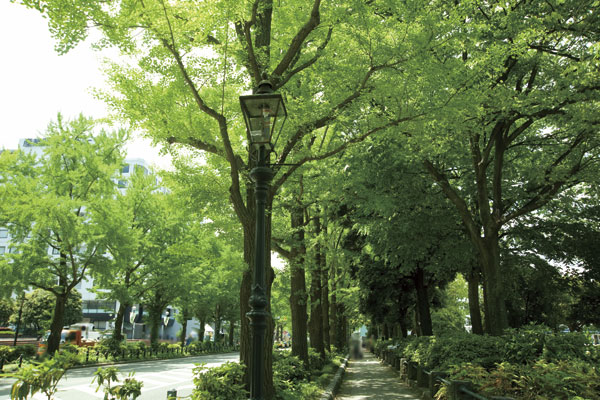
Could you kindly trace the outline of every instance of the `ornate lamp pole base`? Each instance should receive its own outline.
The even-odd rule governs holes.
[[[254,276],[250,300],[251,311],[245,315],[249,316],[252,335],[251,383],[250,387],[252,400],[263,400],[264,362],[263,352],[267,322],[270,314],[267,310],[266,281],[266,250],[265,211],[268,191],[273,175],[272,169],[266,166],[266,147],[262,145],[259,149],[259,165],[251,170],[250,175],[255,184],[256,218],[255,257]]]

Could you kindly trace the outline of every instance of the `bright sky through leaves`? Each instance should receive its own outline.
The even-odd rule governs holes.
[[[0,148],[11,149],[17,148],[19,139],[36,137],[45,131],[48,124],[60,112],[68,119],[76,117],[79,113],[96,118],[101,118],[107,115],[107,109],[103,102],[94,98],[90,88],[104,86],[104,79],[100,70],[102,57],[113,53],[92,51],[87,41],[64,56],[59,56],[54,50],[54,42],[49,33],[46,20],[36,11],[28,9],[18,4],[2,1],[0,7],[0,50],[3,60],[0,66]],[[135,158],[142,158],[162,168],[169,165],[167,158],[158,155],[158,149],[151,147],[149,141],[138,139],[127,145],[128,157]]]

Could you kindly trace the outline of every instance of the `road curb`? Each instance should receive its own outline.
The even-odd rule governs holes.
[[[335,375],[325,391],[321,396],[320,400],[332,400],[335,398],[335,394],[339,388],[341,384],[343,376],[347,367],[349,359],[349,354],[343,361]]]

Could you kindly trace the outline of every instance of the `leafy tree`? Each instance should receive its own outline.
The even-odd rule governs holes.
[[[421,19],[383,19],[367,4],[357,1],[323,5],[317,0],[310,5],[299,3],[281,5],[271,0],[259,0],[249,3],[229,1],[210,2],[195,5],[157,1],[138,3],[120,3],[111,9],[84,1],[68,4],[54,0],[34,1],[24,0],[23,4],[37,9],[47,17],[59,51],[66,52],[87,36],[89,25],[99,28],[104,36],[101,44],[114,46],[134,57],[138,64],[130,67],[114,65],[107,72],[118,96],[105,96],[121,116],[143,129],[157,141],[204,152],[207,161],[229,179],[229,199],[244,232],[244,258],[251,271],[253,267],[254,225],[254,207],[247,172],[255,163],[255,155],[247,152],[248,137],[244,135],[236,99],[242,90],[256,86],[266,73],[276,90],[285,92],[290,110],[296,111],[280,141],[284,145],[276,161],[281,164],[292,161],[295,165],[284,173],[278,169],[267,203],[293,173],[304,164],[330,156],[376,132],[398,125],[423,113],[417,103],[404,101],[408,92],[422,93],[422,81],[417,92],[416,80],[403,80],[405,71],[401,66],[421,69],[423,64],[415,61],[429,45],[421,28],[411,26]],[[242,316],[248,311],[251,273],[246,272],[239,298]],[[242,318],[242,363],[249,364],[250,355],[248,322]],[[267,399],[273,396],[269,337],[266,343]],[[388,103],[385,113],[366,114],[364,110],[383,103]],[[320,136],[321,146],[308,150],[304,143]],[[404,42],[388,32],[404,32]],[[269,267],[267,297],[270,293],[272,273]]]
[[[14,310],[15,305],[13,301],[10,299],[0,299],[0,326],[6,326],[8,323],[9,319],[12,314]]]
[[[113,179],[122,161],[121,148],[125,135],[124,131],[108,133],[103,130],[94,134],[94,121],[81,116],[71,121],[64,121],[60,113],[56,121],[49,124],[46,134],[38,144],[43,150],[43,156],[38,158],[23,151],[12,153],[5,152],[0,155],[1,198],[0,223],[9,229],[16,251],[4,258],[0,266],[3,276],[9,277],[15,288],[34,287],[46,290],[56,296],[47,350],[51,355],[58,349],[61,330],[64,324],[65,307],[67,299],[75,287],[94,270],[104,268],[107,264],[105,253],[108,232],[102,230],[97,211],[101,203],[116,192]]]
[[[36,289],[31,292],[26,294],[21,317],[21,324],[24,326],[29,326],[33,328],[34,332],[40,336],[50,327],[52,320],[52,310],[56,301],[53,293],[40,289]],[[74,288],[67,299],[64,315],[64,326],[70,325],[79,322],[83,320],[81,294]],[[16,308],[10,318],[12,323],[17,323],[19,310]]]
[[[183,219],[173,200],[173,196],[159,191],[156,176],[146,174],[140,169],[135,169],[131,175],[126,188],[112,199],[106,199],[100,208],[102,228],[109,238],[106,251],[111,255],[108,267],[96,273],[94,283],[98,297],[119,301],[119,307],[115,320],[114,338],[118,340],[122,338],[122,328],[126,309],[141,299],[145,291],[150,289],[154,281],[147,279],[154,272],[152,268],[164,268],[158,263],[153,261],[157,254],[165,250],[165,235],[178,235],[178,224],[183,224]],[[177,237],[171,239],[177,241]]]
[[[586,2],[576,1],[546,2],[546,1],[490,3],[461,2],[451,6],[445,2],[438,2],[447,17],[439,23],[448,24],[448,34],[436,57],[446,68],[444,88],[452,88],[457,95],[443,112],[437,114],[425,127],[424,135],[412,135],[424,155],[426,168],[457,209],[480,259],[486,296],[486,318],[490,334],[499,335],[508,325],[505,280],[507,268],[501,261],[502,236],[512,224],[540,209],[562,192],[595,174],[598,157],[598,104],[600,85],[597,44],[600,32],[597,12],[590,12]]]

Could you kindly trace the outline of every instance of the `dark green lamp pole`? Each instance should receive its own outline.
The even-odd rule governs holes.
[[[254,94],[240,97],[240,102],[246,125],[250,143],[250,151],[256,151],[257,164],[250,172],[250,176],[255,184],[256,222],[254,275],[250,300],[251,311],[247,313],[252,331],[250,372],[251,376],[250,394],[252,400],[264,400],[264,357],[263,353],[267,323],[270,314],[267,310],[268,299],[266,293],[266,241],[265,212],[269,187],[274,174],[269,165],[269,156],[274,146],[272,138],[280,119],[282,121],[277,131],[276,143],[286,118],[287,114],[281,95],[273,92],[270,81],[262,80]]]

